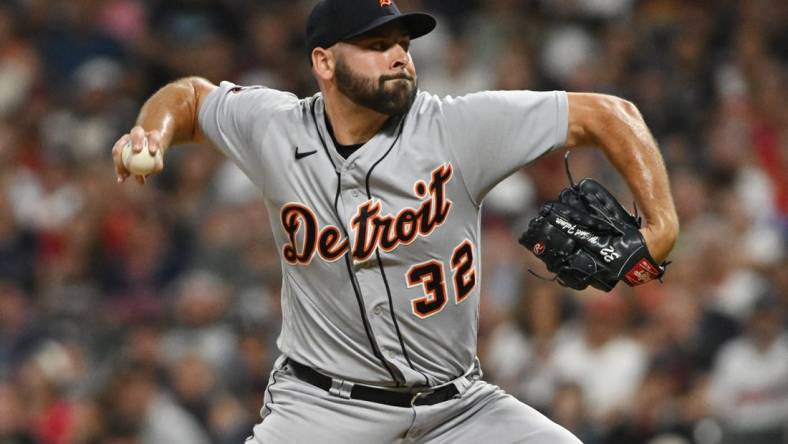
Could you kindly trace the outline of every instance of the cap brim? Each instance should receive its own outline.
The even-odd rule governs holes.
[[[404,13],[406,14],[384,16],[373,21],[363,28],[343,37],[342,40],[350,39],[361,35],[392,22],[400,21],[406,27],[409,37],[413,39],[426,35],[436,27],[437,21],[432,15],[424,13]]]

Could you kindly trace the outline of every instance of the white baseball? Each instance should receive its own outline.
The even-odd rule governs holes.
[[[130,173],[141,176],[145,176],[154,172],[157,161],[161,162],[161,150],[156,151],[155,156],[150,153],[148,149],[148,142],[147,137],[143,139],[143,146],[141,151],[137,153],[133,153],[131,142],[127,142],[124,146],[121,153],[122,163]]]

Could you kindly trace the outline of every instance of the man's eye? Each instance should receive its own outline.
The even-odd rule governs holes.
[[[381,42],[375,42],[369,47],[373,50],[377,51],[381,51],[386,49],[386,47],[385,43]]]

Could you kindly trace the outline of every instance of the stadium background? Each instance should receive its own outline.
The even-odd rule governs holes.
[[[225,444],[242,442],[257,419],[279,328],[280,268],[259,196],[237,169],[205,145],[172,149],[164,173],[146,185],[116,185],[109,152],[114,140],[131,127],[141,102],[165,82],[190,74],[286,89],[303,96],[315,93],[303,47],[302,28],[312,1],[188,0],[4,0],[0,10],[0,443]],[[486,377],[569,428],[587,443],[780,443],[788,420],[788,268],[786,262],[788,187],[788,118],[785,87],[788,82],[788,3],[783,1],[597,0],[399,0],[402,10],[425,9],[439,16],[438,31],[411,46],[422,88],[436,93],[458,95],[480,89],[559,89],[613,93],[635,101],[660,144],[668,165],[682,230],[665,283],[603,294],[595,291],[573,292],[529,276],[526,269],[544,270],[514,241],[536,205],[566,185],[560,155],[542,160],[500,185],[486,202],[480,352]],[[627,191],[595,150],[579,150],[572,159],[576,177],[591,175],[611,185],[626,200]]]

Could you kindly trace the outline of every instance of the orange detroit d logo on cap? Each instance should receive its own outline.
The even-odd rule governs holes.
[[[379,0],[380,7],[391,6],[392,4],[392,0]]]

